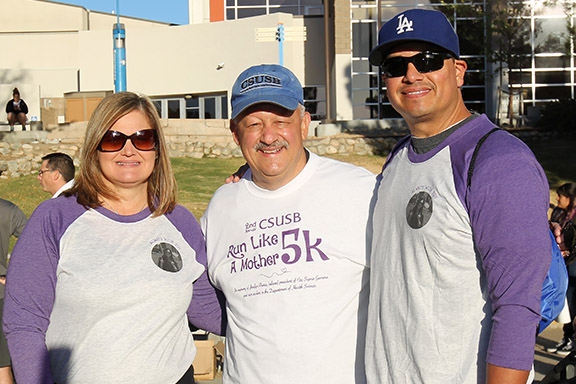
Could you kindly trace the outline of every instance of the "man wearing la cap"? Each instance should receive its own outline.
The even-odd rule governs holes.
[[[476,145],[494,126],[485,115],[470,113],[464,104],[460,89],[464,82],[466,62],[460,59],[458,38],[445,16],[440,12],[413,8],[395,16],[382,27],[379,34],[379,44],[370,54],[370,63],[382,66],[388,99],[407,122],[411,135],[399,143],[389,157],[383,170],[374,213],[370,297],[366,357],[368,383],[459,383],[526,383],[533,361],[535,338],[540,317],[540,297],[543,281],[550,262],[550,242],[547,225],[549,191],[545,174],[526,145],[504,131],[497,131],[489,135],[477,155],[471,185],[467,184],[470,161]]]
[[[201,221],[207,242],[208,270],[211,281],[226,295],[228,322],[223,383],[361,384],[366,382],[364,366],[364,347],[368,293],[368,246],[371,240],[366,236],[376,176],[364,169],[315,155],[304,148],[303,141],[307,137],[310,115],[304,110],[302,85],[291,71],[278,65],[260,65],[249,68],[240,74],[233,87],[231,100],[232,108],[231,131],[250,167],[238,183],[224,185],[215,193]]]

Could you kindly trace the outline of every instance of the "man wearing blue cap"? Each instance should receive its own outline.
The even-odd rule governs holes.
[[[371,271],[371,288],[367,336],[366,362],[368,383],[443,383],[526,383],[533,362],[536,331],[540,318],[540,298],[543,281],[549,266],[551,254],[547,220],[549,190],[545,174],[528,147],[515,137],[499,129],[487,137],[477,154],[473,173],[470,166],[474,150],[481,139],[495,127],[486,116],[469,112],[463,101],[460,89],[464,82],[466,62],[461,60],[457,35],[444,15],[437,11],[412,9],[395,16],[382,27],[379,34],[379,44],[370,54],[370,62],[382,68],[388,99],[408,124],[411,135],[400,142],[389,156],[383,171],[374,214]]]
[[[364,351],[368,294],[368,251],[370,240],[366,234],[377,177],[364,169],[315,155],[304,148],[311,116],[304,110],[302,85],[291,71],[278,65],[257,65],[240,74],[233,87],[231,100],[232,108],[231,131],[250,168],[238,183],[225,185],[216,191],[201,221],[207,242],[208,270],[212,283],[225,293],[228,320],[223,383],[365,384]]]

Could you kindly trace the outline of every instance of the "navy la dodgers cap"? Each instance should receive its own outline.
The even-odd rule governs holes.
[[[232,88],[231,104],[232,108],[232,119],[235,119],[242,111],[251,106],[260,103],[270,103],[275,104],[292,111],[296,110],[299,104],[304,104],[303,97],[303,89],[300,82],[290,70],[282,66],[274,64],[264,64],[253,66],[243,71],[238,77]]]
[[[430,43],[442,48],[452,54],[455,58],[459,58],[460,54],[458,37],[450,22],[443,13],[434,10],[418,9],[410,9],[395,16],[383,25],[379,31],[378,44],[369,54],[369,60],[372,65],[378,66],[382,64],[390,50],[401,43],[412,42],[412,41]]]

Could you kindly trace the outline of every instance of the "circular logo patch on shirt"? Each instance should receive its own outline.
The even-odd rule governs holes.
[[[159,243],[154,246],[151,252],[152,259],[157,266],[162,269],[169,272],[177,272],[181,270],[183,265],[182,257],[178,251],[173,245],[166,243]]]
[[[408,225],[412,228],[417,229],[421,228],[427,224],[432,214],[433,210],[433,203],[432,198],[427,192],[421,191],[412,196],[406,207],[406,217]]]

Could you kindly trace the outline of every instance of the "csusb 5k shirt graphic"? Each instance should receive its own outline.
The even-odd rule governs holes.
[[[255,270],[259,272],[258,277],[263,277],[269,281],[255,283],[242,287],[235,287],[235,293],[241,293],[244,297],[303,289],[316,288],[316,283],[329,278],[323,274],[291,276],[291,271],[287,268],[278,269],[273,267],[289,266],[298,263],[305,263],[326,261],[330,259],[322,249],[322,239],[313,237],[310,230],[297,228],[283,230],[282,227],[297,225],[302,222],[302,216],[300,212],[294,212],[272,217],[268,217],[244,224],[248,238],[242,243],[229,245],[227,257],[231,259],[230,264],[230,275]],[[267,233],[267,231],[275,231],[275,233]]]
[[[275,191],[264,190],[254,184],[249,173],[237,184],[223,186],[215,193],[202,220],[207,246],[209,275],[214,284],[225,293],[228,318],[226,368],[224,375],[226,383],[268,383],[297,382],[301,384],[325,382],[340,384],[361,383],[365,381],[363,368],[355,365],[364,360],[364,337],[367,312],[368,282],[367,229],[369,209],[377,177],[363,169],[311,154],[308,162],[300,174],[286,185]],[[318,364],[318,356],[322,356],[322,364]]]

